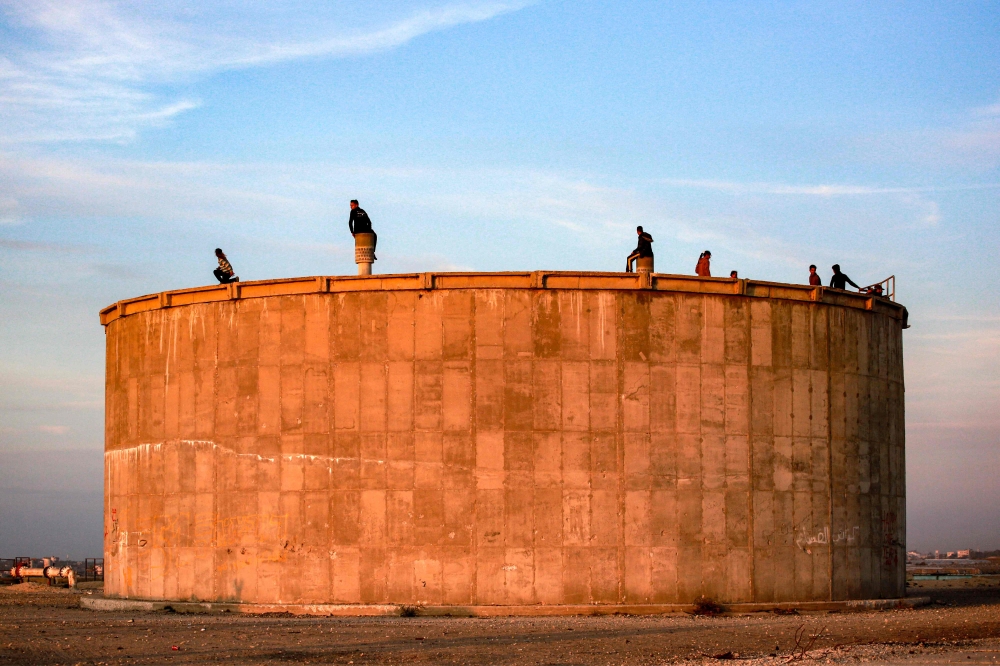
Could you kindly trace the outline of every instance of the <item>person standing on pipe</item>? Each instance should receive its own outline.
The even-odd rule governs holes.
[[[359,233],[368,233],[372,234],[374,238],[373,251],[377,245],[377,235],[373,230],[370,218],[363,209],[359,207],[358,201],[352,199],[350,202],[351,213],[349,219],[349,228],[353,236]],[[373,259],[378,259],[373,254]]]

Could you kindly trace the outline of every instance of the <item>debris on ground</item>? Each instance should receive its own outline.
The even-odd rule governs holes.
[[[276,614],[261,616],[234,613],[201,615],[161,612],[95,612],[78,607],[83,593],[31,584],[0,592],[0,663],[172,666],[181,663],[198,666],[232,663],[252,665],[306,663],[377,665],[426,663],[437,664],[620,666],[653,666],[733,663],[750,666],[794,666],[818,664],[1000,664],[1000,590],[936,590],[933,597],[945,603],[910,609],[832,613],[812,611],[795,614],[760,613],[703,615],[500,617],[323,617]]]

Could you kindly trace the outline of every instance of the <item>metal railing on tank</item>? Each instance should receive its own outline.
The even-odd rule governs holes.
[[[882,297],[895,302],[895,276],[892,275],[883,280],[859,289],[859,292],[870,295]]]
[[[15,558],[0,558],[0,584],[6,584],[16,582],[9,571],[14,568],[17,562]]]
[[[104,558],[86,558],[84,561],[84,571],[81,580],[84,581],[103,581],[104,577]]]

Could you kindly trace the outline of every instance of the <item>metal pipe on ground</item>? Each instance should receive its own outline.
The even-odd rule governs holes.
[[[76,583],[76,576],[74,570],[70,567],[47,566],[39,567],[33,567],[27,566],[23,565],[17,565],[10,570],[11,577],[22,579],[33,577],[43,577],[49,579],[50,583],[53,579],[60,578],[66,578],[70,588],[75,587]]]

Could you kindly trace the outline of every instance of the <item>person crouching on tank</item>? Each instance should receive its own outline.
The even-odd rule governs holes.
[[[628,256],[626,266],[626,272],[633,272],[632,264],[635,259],[642,258],[650,258],[654,257],[651,245],[653,241],[651,234],[643,231],[643,226],[637,226],[638,243],[636,249]]]
[[[349,228],[353,236],[359,233],[370,233],[373,237],[373,244],[372,248],[373,254],[373,260],[378,260],[374,255],[375,248],[377,245],[377,235],[373,230],[370,218],[364,210],[360,208],[357,200],[351,200],[350,205],[351,211],[349,219]]]
[[[239,282],[239,277],[234,275],[234,270],[223,251],[219,248],[215,248],[215,254],[218,260],[218,268],[212,271],[220,284],[225,284],[233,282]]]

